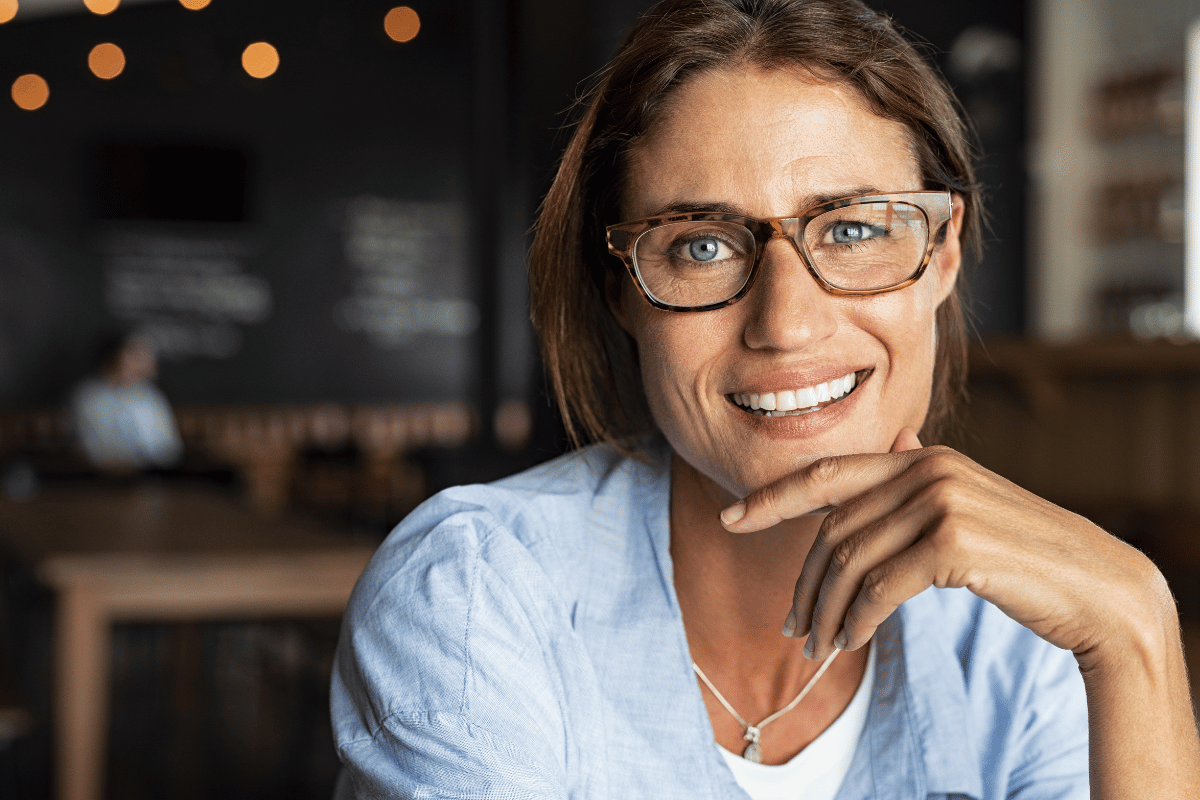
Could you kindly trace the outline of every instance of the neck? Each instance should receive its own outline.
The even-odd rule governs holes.
[[[814,673],[817,664],[801,657],[803,639],[789,639],[780,633],[791,605],[795,583],[818,531],[822,517],[810,516],[788,521],[763,532],[733,535],[721,526],[718,515],[726,503],[722,491],[676,456],[672,463],[671,514],[671,553],[675,570],[674,580],[693,657],[707,673],[736,674],[743,680],[769,677],[789,683],[798,675]]]
[[[733,708],[752,725],[788,705],[821,665],[802,656],[804,640],[784,637],[780,631],[791,605],[795,583],[823,520],[820,516],[803,517],[755,534],[730,534],[719,524],[719,511],[727,504],[727,494],[676,456],[672,463],[671,508],[671,546],[675,584],[692,657]],[[828,727],[844,711],[862,679],[868,649],[862,648],[839,656],[796,709],[777,718],[763,735],[760,752],[764,764],[784,764]],[[741,754],[746,747],[745,731],[709,691],[702,691],[716,740],[728,750]]]

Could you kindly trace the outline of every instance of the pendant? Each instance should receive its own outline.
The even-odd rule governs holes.
[[[743,738],[750,743],[743,752],[742,757],[746,760],[755,763],[762,764],[762,752],[759,744],[760,732],[756,726],[748,725]]]

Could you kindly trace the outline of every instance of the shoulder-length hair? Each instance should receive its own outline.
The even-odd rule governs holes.
[[[656,429],[644,396],[634,341],[618,326],[605,297],[611,270],[624,278],[623,265],[606,251],[604,228],[620,220],[620,204],[629,150],[654,126],[673,91],[700,73],[718,68],[805,69],[817,77],[854,86],[877,115],[907,126],[925,189],[950,189],[965,205],[963,250],[977,256],[981,201],[971,165],[971,142],[957,103],[943,78],[885,18],[856,0],[661,0],[636,23],[610,63],[581,101],[582,112],[538,216],[529,261],[532,318],[541,343],[545,367],[569,437],[576,446],[586,441],[605,441],[629,453],[636,437]],[[958,408],[965,395],[967,336],[961,298],[957,286],[936,311],[937,345],[929,411],[920,436],[926,444],[942,441],[954,431]]]

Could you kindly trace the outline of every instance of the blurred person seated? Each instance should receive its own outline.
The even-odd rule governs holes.
[[[86,457],[93,466],[108,474],[131,474],[135,471],[173,466],[180,459],[183,447],[171,405],[154,382],[157,375],[157,353],[150,341],[136,335],[125,334],[106,340],[99,352],[99,374],[84,380],[76,389],[71,400],[71,414],[75,432]]]

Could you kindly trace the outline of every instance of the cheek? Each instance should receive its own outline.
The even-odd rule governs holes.
[[[685,319],[661,319],[666,312],[650,311],[650,320],[642,319],[635,336],[645,391],[652,410],[661,425],[660,415],[670,406],[690,399],[699,365],[704,357],[696,343],[704,341],[703,337],[689,333]]]
[[[680,314],[653,309],[648,306],[630,316],[631,332],[636,343],[644,392],[656,423],[665,432],[693,427],[699,417],[703,417],[699,410],[709,403],[713,371],[722,361],[723,345],[730,333],[722,328],[719,311],[702,314]]]
[[[938,300],[935,284],[921,282],[912,287],[913,291],[902,290],[878,296],[863,306],[862,327],[873,335],[882,344],[888,355],[889,369],[886,391],[890,394],[889,403],[911,414],[915,407],[923,411],[928,398],[936,352],[936,312]]]
[[[627,293],[623,298],[627,331],[634,340],[645,394],[657,421],[668,387],[677,381],[672,375],[679,367],[680,358],[686,357],[686,350],[680,353],[671,329],[670,321],[659,318],[666,312],[658,311],[641,301],[640,297],[630,298]]]

